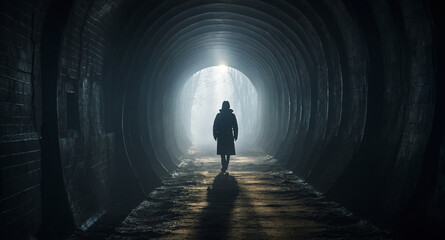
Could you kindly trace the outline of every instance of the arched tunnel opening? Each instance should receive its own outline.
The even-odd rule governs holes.
[[[223,101],[228,101],[232,108],[237,110],[237,115],[239,130],[239,137],[242,142],[253,144],[256,142],[258,135],[258,129],[261,129],[258,122],[258,94],[250,79],[241,72],[225,65],[221,65],[205,68],[195,73],[184,82],[177,99],[176,110],[177,111],[175,119],[180,120],[176,122],[177,131],[181,130],[185,132],[188,140],[195,146],[204,146],[213,148],[214,143],[210,141],[212,138],[213,127],[214,119],[219,110]],[[187,149],[183,149],[182,152],[187,152]],[[238,141],[237,145],[241,144]]]
[[[19,239],[34,236],[44,239],[111,237],[117,238],[278,238],[319,238],[341,237],[353,239],[428,238],[444,236],[445,212],[444,76],[443,9],[439,1],[427,0],[327,1],[249,0],[245,1],[179,0],[62,0],[1,1],[0,95],[1,223],[1,239]],[[229,174],[222,175],[211,128],[224,100],[229,101],[238,121],[239,138],[235,143],[237,154],[230,159]],[[216,227],[210,219],[217,217]],[[219,234],[208,236],[210,230]]]

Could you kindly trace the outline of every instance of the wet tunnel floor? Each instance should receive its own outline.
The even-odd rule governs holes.
[[[220,174],[220,158],[212,152],[208,152],[193,148],[190,157],[184,160],[172,177],[164,180],[162,186],[157,188],[116,227],[105,231],[93,226],[90,231],[76,236],[75,239],[205,239],[390,239],[389,235],[381,231],[366,221],[355,216],[340,205],[327,200],[285,168],[274,158],[257,151],[242,153],[232,157],[227,174]]]

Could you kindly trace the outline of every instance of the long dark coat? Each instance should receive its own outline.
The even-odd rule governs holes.
[[[213,134],[217,141],[217,155],[235,155],[234,139],[237,139],[238,135],[238,129],[237,120],[235,114],[232,114],[233,110],[229,109],[221,109],[219,113],[215,117],[213,128]]]

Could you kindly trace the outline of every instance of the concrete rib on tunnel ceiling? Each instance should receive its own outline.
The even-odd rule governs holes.
[[[76,228],[87,222],[111,202],[137,201],[158,186],[177,169],[193,144],[214,144],[211,134],[212,121],[223,100],[229,100],[240,123],[239,143],[247,140],[277,159],[290,170],[329,198],[342,203],[356,213],[391,229],[397,221],[407,227],[405,217],[435,221],[436,213],[445,208],[440,202],[443,191],[442,157],[443,119],[441,56],[442,42],[439,17],[433,0],[328,1],[292,0],[104,0],[35,1],[34,0],[5,1],[0,10],[0,27],[3,31],[0,49],[5,49],[0,66],[2,114],[0,120],[2,135],[1,170],[5,182],[0,201],[13,202],[22,192],[42,201],[43,210],[35,200],[30,209],[21,210],[30,200],[19,201],[2,214],[16,214],[22,219],[29,215],[36,220],[41,209],[45,220],[57,225],[59,221],[49,215],[70,210],[65,219],[73,218]],[[247,103],[241,104],[234,93],[238,87],[244,89]],[[245,80],[235,84],[233,74]],[[32,190],[22,183],[32,182]],[[117,193],[116,196],[105,196],[107,192]],[[58,200],[51,196],[59,190]]]

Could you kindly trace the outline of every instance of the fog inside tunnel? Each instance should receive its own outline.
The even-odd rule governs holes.
[[[241,142],[251,142],[255,140],[257,136],[258,116],[258,95],[256,90],[249,78],[241,72],[233,68],[223,65],[205,68],[197,72],[187,79],[182,91],[180,99],[181,102],[190,102],[192,106],[186,110],[191,112],[182,114],[182,116],[190,116],[190,121],[181,121],[186,132],[193,145],[201,146],[208,145],[213,142],[212,128],[215,117],[221,108],[222,101],[229,101],[230,107],[237,118],[239,129],[239,138]]]
[[[444,0],[342,0],[338,1],[284,0],[217,1],[211,0],[45,0],[1,0],[0,13],[0,239],[78,239],[72,235],[95,233],[79,239],[331,239],[392,239],[380,237],[378,232],[394,231],[394,239],[445,239],[445,53]],[[222,116],[219,146],[213,137],[213,125],[223,101],[229,101],[239,127],[234,157],[222,158],[216,152],[234,154],[231,139],[223,144],[230,115]],[[230,145],[230,151],[221,151],[223,145]]]

